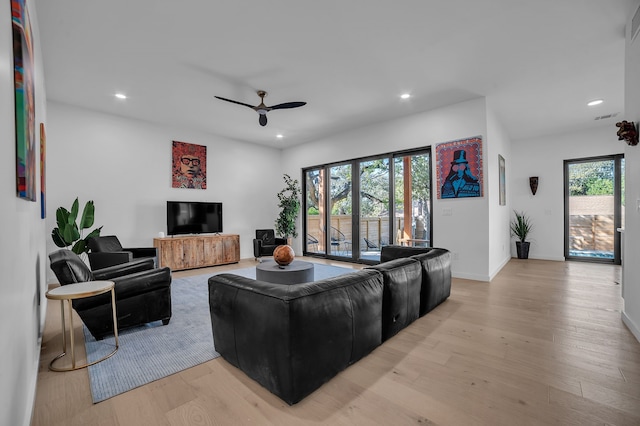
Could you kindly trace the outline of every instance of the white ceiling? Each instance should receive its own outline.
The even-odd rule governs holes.
[[[273,146],[287,147],[366,125],[486,95],[512,140],[606,125],[612,125],[623,116],[624,30],[627,17],[636,10],[639,0],[386,0],[268,0],[217,1],[209,0],[83,0],[34,0],[41,36],[47,99],[113,114],[182,127],[192,128],[232,139]],[[258,114],[248,108],[214,99],[214,94],[257,106],[257,89],[268,91],[267,106],[290,101],[307,101],[303,108],[269,111],[267,127],[258,125]],[[600,97],[606,102],[596,107],[586,107],[587,101]],[[595,121],[594,117],[621,112],[617,118]],[[130,97],[124,102],[113,97],[118,91]],[[407,91],[413,98],[403,102],[398,96]]]

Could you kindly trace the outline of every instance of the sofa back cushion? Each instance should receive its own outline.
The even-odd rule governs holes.
[[[62,285],[95,280],[91,271],[78,255],[71,251],[66,249],[62,249],[52,253],[49,255],[50,261],[50,266],[57,278],[60,284]]]
[[[296,403],[349,365],[363,357],[381,343],[381,316],[383,285],[381,273],[373,270],[367,270],[309,283],[287,286],[258,281],[230,274],[221,274],[209,278],[210,309],[215,348],[225,359],[289,404]]]
[[[385,341],[416,320],[419,316],[422,279],[422,266],[419,261],[409,258],[400,258],[366,268],[378,270],[382,275],[384,284],[382,310],[382,341]]]
[[[124,250],[119,240],[116,236],[100,236],[88,239],[88,246],[92,252],[118,252]]]
[[[262,229],[260,230],[256,230],[256,239],[261,240],[263,245],[274,245],[275,243],[275,231],[272,229]]]
[[[449,297],[451,290],[451,256],[448,250],[440,248],[434,248],[427,253],[411,256],[422,263],[422,286],[420,300],[420,316],[424,315],[429,312]]]
[[[427,253],[433,249],[429,247],[415,247],[409,246],[389,245],[387,246],[383,246],[381,250],[381,255],[380,262],[383,263],[392,260],[400,258],[407,258],[415,255]]]

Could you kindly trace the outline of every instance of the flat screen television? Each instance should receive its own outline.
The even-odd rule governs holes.
[[[167,235],[188,234],[215,233],[221,233],[223,230],[222,202],[198,202],[176,201],[167,201]]]

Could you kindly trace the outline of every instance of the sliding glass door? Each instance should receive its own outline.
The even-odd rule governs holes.
[[[395,206],[396,243],[413,246],[431,247],[431,241],[431,185],[430,152],[398,156],[394,158]]]
[[[326,252],[325,200],[324,181],[325,170],[320,167],[315,169],[307,170],[304,175],[305,189],[305,202],[306,214],[305,218],[306,230],[306,252],[322,254]]]
[[[392,153],[304,169],[305,212],[304,225],[306,235],[305,254],[344,259],[366,263],[378,263],[383,245],[400,244],[420,246],[431,246],[431,163],[430,150],[426,148],[419,151]]]
[[[360,220],[360,235],[359,244],[360,252],[359,257],[364,260],[379,261],[381,246],[389,244],[390,238],[390,222],[389,218],[390,208],[390,158],[379,158],[372,160],[361,161],[359,166]]]
[[[327,231],[329,239],[328,244],[330,255],[345,257],[352,257],[352,246],[353,242],[352,235],[352,164],[341,164],[329,168],[329,191],[330,195],[329,202],[328,211],[330,215],[330,227]]]

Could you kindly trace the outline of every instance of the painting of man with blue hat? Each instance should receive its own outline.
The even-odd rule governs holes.
[[[451,198],[478,197],[482,196],[481,191],[481,181],[478,176],[474,175],[468,160],[468,146],[461,150],[460,141],[456,141],[455,149],[453,155],[448,175],[441,181],[440,198]],[[446,155],[445,146],[439,146],[439,156]],[[444,162],[441,157],[438,164],[442,167]],[[476,148],[474,153],[478,156],[478,149]]]

